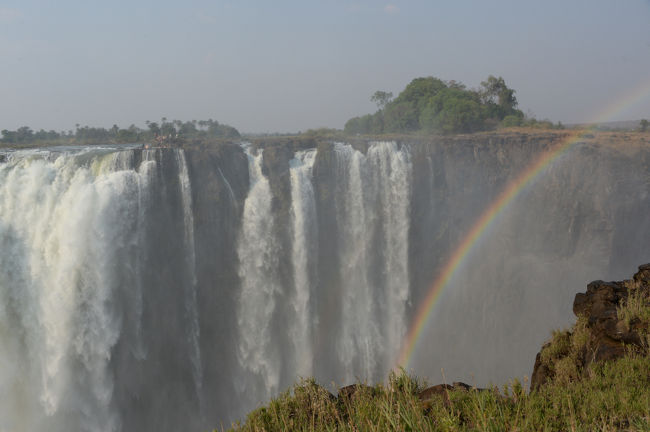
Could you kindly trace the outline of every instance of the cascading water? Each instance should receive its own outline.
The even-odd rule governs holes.
[[[150,212],[152,195],[149,187],[155,180],[156,170],[155,172],[156,164],[154,159],[155,151],[145,151],[143,154],[143,160],[138,169],[138,188],[137,192],[138,204],[137,224],[135,241],[138,247],[135,256],[135,263],[134,267],[135,277],[135,287],[133,301],[134,326],[135,340],[134,355],[139,361],[144,360],[146,356],[145,345],[143,338],[142,331],[143,291],[143,282],[142,271],[145,260],[145,249],[141,246],[146,242],[145,230],[144,228],[147,222],[147,216]]]
[[[142,325],[147,301],[149,265],[153,255],[147,246],[151,241],[151,220],[157,217],[155,200],[160,200],[160,151],[78,150],[70,153],[39,151],[18,152],[0,166],[0,331],[3,348],[0,352],[0,362],[4,366],[0,375],[0,430],[54,430],[113,431],[125,428],[115,395],[124,385],[120,376],[124,371],[115,370],[116,354],[126,349],[129,364],[148,363],[151,329]],[[196,313],[193,224],[191,209],[191,190],[183,150],[176,150],[175,155],[183,217],[183,254],[187,261],[178,267],[188,278],[184,284],[187,316],[181,318],[187,328],[196,392],[201,392],[201,366],[199,353],[198,317]]]
[[[92,156],[83,152],[76,155],[26,154],[0,166],[0,290],[2,310],[0,321],[3,348],[0,352],[2,365],[0,403],[0,430],[38,430],[46,427],[57,430],[67,427],[89,430],[117,430],[120,425],[112,400],[114,376],[109,366],[112,351],[122,330],[121,312],[112,301],[117,291],[136,299],[141,295],[131,259],[138,254],[137,237],[139,205],[147,199],[137,192],[147,188],[148,175],[122,169],[132,155],[130,151]]]
[[[365,156],[348,145],[341,144],[336,146],[338,166],[338,173],[342,181],[336,195],[341,197],[338,210],[340,225],[342,300],[342,309],[341,332],[337,347],[339,358],[346,373],[343,380],[348,381],[353,380],[355,371],[365,377],[375,378],[378,373],[378,357],[383,350],[381,345],[379,316],[370,280],[371,272],[369,255],[373,249],[372,238],[376,216],[374,212],[367,212],[376,185],[370,183],[367,173],[368,168]]]
[[[278,279],[279,263],[279,240],[277,239],[275,223],[271,210],[271,192],[268,180],[262,173],[263,151],[254,155],[248,147],[246,153],[249,160],[250,190],[244,205],[242,227],[237,247],[237,251],[240,263],[239,272],[241,284],[237,314],[239,337],[239,351],[240,363],[246,374],[239,386],[239,391],[246,397],[255,398],[260,395],[267,397],[279,390],[280,378],[280,364],[282,360],[282,352],[276,341],[272,326],[278,297],[284,291]]]
[[[289,332],[290,338],[294,343],[295,370],[298,376],[307,377],[313,375],[313,364],[312,327],[319,324],[313,307],[311,294],[314,285],[317,256],[317,220],[314,191],[312,184],[312,169],[316,155],[316,150],[298,152],[290,162],[291,189],[292,253],[294,292],[290,301],[294,315]]]
[[[408,297],[408,244],[410,185],[411,170],[408,150],[404,147],[399,150],[395,143],[380,142],[370,145],[366,155],[348,145],[337,144],[335,148],[337,156],[337,176],[340,180],[337,191],[338,216],[340,229],[342,297],[342,325],[338,348],[339,358],[346,372],[343,378],[349,381],[360,375],[378,381],[393,365],[393,360],[405,331],[405,314]]]
[[[374,168],[372,178],[378,189],[377,205],[381,222],[383,262],[380,283],[382,284],[384,300],[380,303],[383,307],[381,312],[382,332],[387,349],[384,354],[386,361],[383,365],[384,370],[394,365],[396,360],[390,353],[395,353],[395,347],[401,346],[406,330],[406,306],[409,299],[408,242],[410,221],[411,173],[410,153],[405,149],[399,150],[395,143],[381,142],[368,148],[368,159]]]
[[[413,315],[433,280],[477,217],[516,174],[536,157],[536,149],[514,142],[493,150],[488,143],[425,144],[382,142],[346,144],[320,143],[317,151],[294,143],[255,149],[250,145],[222,145],[201,150],[113,148],[17,151],[0,156],[0,431],[51,431],[202,430],[225,426],[294,383],[299,376],[315,376],[323,385],[381,381],[392,368]],[[439,368],[445,368],[446,379],[473,379],[480,385],[530,373],[535,352],[550,330],[572,317],[565,306],[589,279],[625,277],[635,265],[650,261],[650,178],[646,175],[650,152],[640,150],[633,157],[613,150],[577,146],[559,160],[507,209],[470,253],[442,296],[411,364],[417,374],[440,382]]]
[[[174,151],[179,171],[179,180],[181,188],[181,198],[183,209],[184,235],[188,275],[188,279],[185,285],[186,292],[185,305],[189,327],[188,335],[192,350],[191,355],[195,385],[200,396],[200,391],[202,384],[202,366],[201,362],[199,341],[200,337],[199,320],[198,314],[196,292],[197,287],[194,227],[192,208],[191,188],[187,165],[183,150],[175,149]]]

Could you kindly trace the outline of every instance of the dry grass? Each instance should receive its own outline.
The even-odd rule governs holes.
[[[388,385],[362,389],[350,399],[337,400],[312,380],[304,381],[266,406],[250,413],[243,425],[233,425],[233,431],[387,431],[563,431],[626,430],[639,431],[650,430],[650,357],[632,354],[615,362],[594,365],[589,377],[572,381],[555,380],[534,393],[527,393],[517,380],[499,391],[449,391],[449,404],[439,397],[423,402],[418,399],[417,393],[424,385],[406,374],[391,375]]]

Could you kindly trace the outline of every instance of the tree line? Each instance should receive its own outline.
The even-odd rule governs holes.
[[[395,99],[391,92],[377,91],[371,96],[371,100],[377,104],[378,109],[376,113],[353,118],[347,121],[344,128],[345,132],[355,134],[405,133],[421,131],[431,133],[468,133],[492,129],[500,126],[509,127],[527,125],[554,126],[550,121],[538,122],[534,119],[528,119],[521,110],[517,109],[518,102],[515,96],[515,91],[507,86],[503,78],[490,75],[481,85],[479,89],[469,89],[462,83],[455,81],[446,81],[433,77],[414,78]]]
[[[23,126],[14,131],[5,129],[1,131],[0,142],[4,144],[18,144],[22,145],[46,143],[57,144],[94,144],[117,143],[134,143],[151,141],[161,136],[178,139],[235,138],[240,136],[239,132],[234,127],[211,120],[195,120],[187,121],[173,120],[169,121],[164,117],[158,122],[146,121],[147,129],[142,129],[132,124],[127,128],[120,128],[117,124],[109,128],[82,126],[77,124],[74,131],[34,130],[27,126]]]

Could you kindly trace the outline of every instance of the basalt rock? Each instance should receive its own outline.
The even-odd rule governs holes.
[[[588,284],[586,292],[576,294],[573,305],[573,311],[576,316],[585,318],[588,335],[585,345],[577,359],[579,368],[584,369],[594,362],[614,360],[622,357],[630,350],[648,350],[643,340],[648,331],[648,323],[641,320],[637,317],[625,317],[620,313],[621,307],[625,305],[632,292],[636,297],[635,301],[647,303],[650,299],[650,264],[640,265],[638,271],[632,279],[614,282],[594,281]],[[544,363],[542,353],[552,345],[547,342],[536,357],[531,383],[531,389],[536,389],[550,380],[554,377],[553,368]]]

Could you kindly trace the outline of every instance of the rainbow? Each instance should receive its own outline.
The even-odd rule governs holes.
[[[543,154],[516,177],[487,208],[481,215],[459,245],[454,251],[440,273],[430,287],[424,300],[420,305],[412,321],[398,357],[397,367],[407,368],[412,357],[418,342],[440,296],[475,245],[506,207],[548,166],[574,144],[582,139],[594,127],[590,127],[582,130],[571,132],[551,149]],[[650,82],[647,82],[620,99],[601,114],[595,117],[594,123],[606,121],[627,108],[639,102],[650,94]]]

